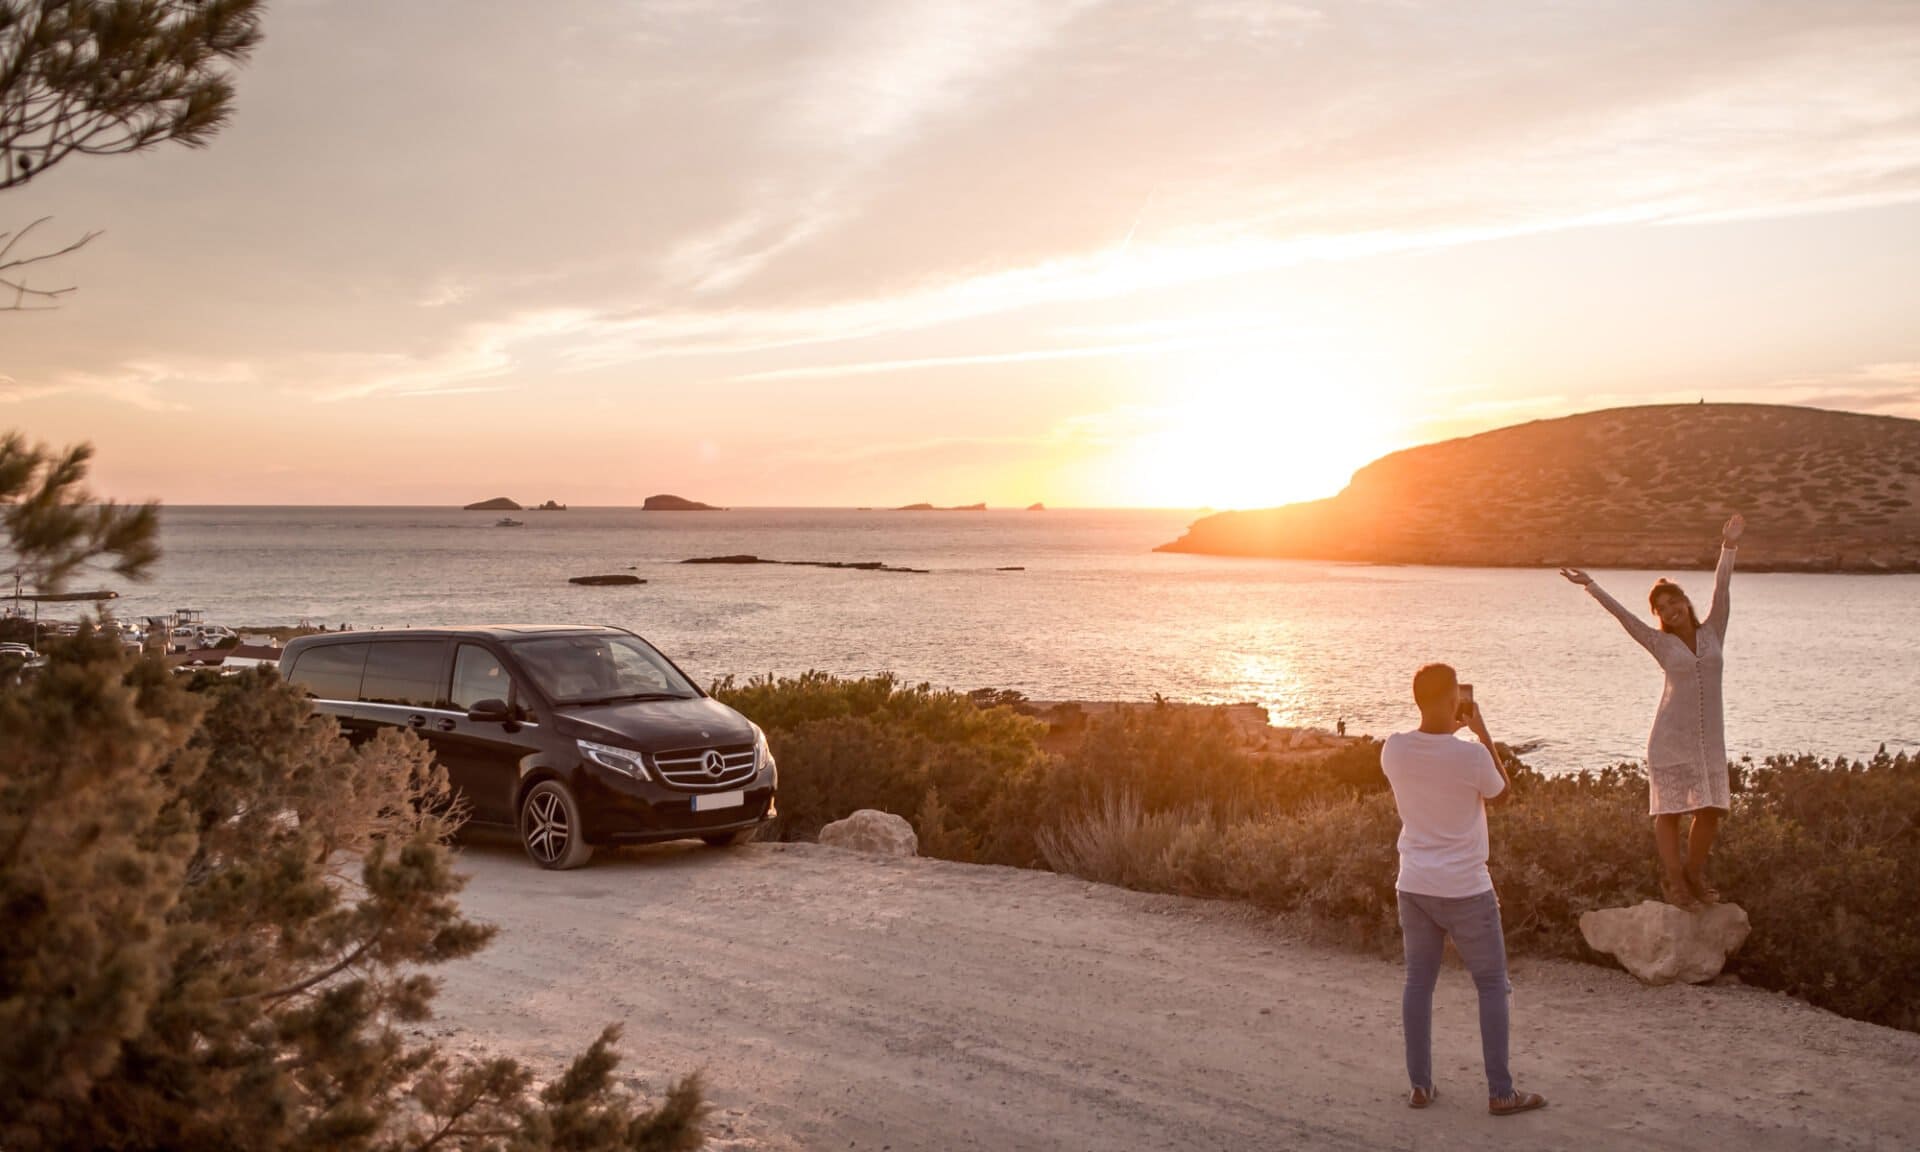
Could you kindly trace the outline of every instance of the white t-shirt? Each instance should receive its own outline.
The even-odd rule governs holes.
[[[1506,784],[1489,751],[1477,742],[1415,730],[1389,736],[1380,755],[1403,825],[1398,842],[1400,861],[1397,889],[1415,894],[1445,897],[1474,896],[1494,887],[1486,864],[1489,846],[1484,800],[1498,795]]]

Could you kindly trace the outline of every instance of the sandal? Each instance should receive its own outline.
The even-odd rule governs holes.
[[[1707,880],[1703,872],[1688,870],[1686,874],[1687,884],[1692,894],[1703,904],[1718,904],[1721,900],[1721,894]]]
[[[1407,1106],[1413,1109],[1424,1109],[1430,1106],[1438,1097],[1437,1087],[1422,1088],[1414,1087],[1411,1091]]]
[[[1701,903],[1693,894],[1688,884],[1684,882],[1677,883],[1670,878],[1663,878],[1661,883],[1664,902],[1687,912],[1693,913],[1701,910]]]
[[[1490,1098],[1488,1108],[1490,1114],[1496,1116],[1509,1116],[1545,1107],[1547,1102],[1542,1096],[1536,1093],[1516,1091],[1513,1095],[1502,1098]]]

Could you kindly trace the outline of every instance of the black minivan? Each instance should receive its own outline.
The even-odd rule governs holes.
[[[615,627],[490,626],[326,633],[293,639],[280,656],[281,675],[312,697],[315,710],[335,717],[350,739],[364,740],[383,727],[410,728],[426,741],[467,804],[470,823],[514,828],[531,858],[545,869],[568,869],[587,863],[595,845],[654,842],[696,837],[715,847],[739,843],[774,816],[778,769],[760,727],[704,693],[664,655],[639,636]]]

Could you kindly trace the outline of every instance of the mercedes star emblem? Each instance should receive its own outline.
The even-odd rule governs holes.
[[[716,750],[709,750],[703,757],[703,764],[708,774],[716,778],[722,775],[725,769],[723,756]]]

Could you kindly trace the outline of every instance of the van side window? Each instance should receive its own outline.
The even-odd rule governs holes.
[[[394,640],[371,643],[359,698],[362,702],[425,708],[441,708],[446,674],[447,641],[442,640]]]
[[[510,677],[500,659],[491,652],[477,645],[460,644],[456,655],[451,698],[453,707],[459,710],[469,710],[481,700],[496,700],[513,703]]]
[[[288,677],[291,683],[303,689],[308,696],[324,700],[353,701],[359,699],[363,670],[367,659],[368,643],[350,643],[313,646],[300,653]]]

